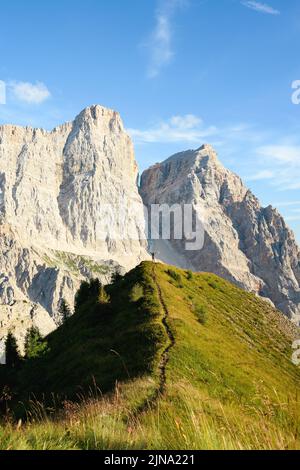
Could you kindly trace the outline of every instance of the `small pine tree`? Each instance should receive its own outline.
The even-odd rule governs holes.
[[[121,274],[120,268],[116,268],[115,272],[112,274],[111,279],[111,283],[114,284],[118,283],[119,282],[123,279],[123,276]]]
[[[63,298],[60,303],[59,309],[58,311],[62,319],[62,322],[65,323],[72,315],[71,309],[70,308],[68,304],[65,300],[64,298]]]
[[[100,283],[99,279],[95,278],[97,279],[91,279],[90,281],[89,288],[89,292],[91,296],[97,296],[101,287],[101,283]]]
[[[106,291],[104,286],[101,286],[99,290],[98,301],[99,304],[108,304],[110,301],[110,297],[109,295]]]
[[[5,350],[6,364],[8,367],[15,368],[20,364],[21,358],[18,348],[16,340],[12,332],[8,332],[5,343]]]
[[[25,339],[25,359],[33,359],[38,358],[42,356],[48,352],[48,346],[47,342],[41,335],[37,327],[31,327],[27,332]]]
[[[87,281],[83,281],[81,284],[79,289],[76,294],[75,299],[75,311],[88,300],[89,296],[89,284]]]
[[[99,293],[99,290],[101,286],[100,281],[97,279],[91,279],[90,282],[84,281],[82,282],[80,287],[76,294],[75,299],[75,312],[77,312],[80,307],[92,297],[97,297]]]

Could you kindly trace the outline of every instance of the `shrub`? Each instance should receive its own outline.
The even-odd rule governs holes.
[[[188,270],[187,273],[187,278],[188,280],[192,280],[193,278],[193,272],[190,270]]]
[[[131,302],[136,302],[140,300],[143,296],[144,295],[144,291],[142,285],[138,283],[136,283],[133,287],[130,293],[129,297]]]
[[[203,325],[205,325],[207,321],[208,316],[207,311],[207,309],[202,305],[198,305],[194,306],[194,311],[199,322],[200,323]]]
[[[208,284],[211,288],[216,289],[218,289],[218,285],[215,281],[211,280],[213,281],[209,281]]]
[[[181,275],[172,269],[168,269],[167,274],[177,283],[177,287],[183,287],[182,280],[182,279]]]
[[[98,303],[101,304],[108,304],[110,301],[110,297],[108,293],[106,291],[104,286],[101,286],[99,290],[98,299]]]

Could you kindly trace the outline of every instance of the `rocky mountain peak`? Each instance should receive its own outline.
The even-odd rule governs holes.
[[[225,168],[218,159],[216,152],[210,145],[205,145],[194,151],[190,150],[174,155],[165,161],[146,170],[142,175],[140,192],[146,205],[157,204],[192,204],[196,207],[205,228],[205,239],[203,249],[196,251],[185,251],[185,240],[160,240],[152,242],[155,249],[164,262],[199,271],[213,272],[256,294],[269,299],[281,310],[296,322],[300,322],[300,252],[293,235],[276,209],[271,207],[263,208],[255,197],[238,176]]]
[[[58,126],[52,131],[14,126],[0,126],[0,228],[2,234],[0,244],[0,340],[9,327],[16,328],[18,336],[22,331],[22,324],[33,322],[44,325],[43,331],[60,320],[58,313],[59,303],[63,297],[72,305],[75,293],[81,280],[92,276],[101,278],[104,282],[108,282],[112,271],[119,266],[126,271],[147,257],[144,229],[144,217],[143,206],[136,183],[137,177],[137,167],[131,140],[125,131],[120,115],[115,111],[96,105],[85,109],[71,122]],[[135,208],[127,217],[125,225],[116,215],[121,200]]]

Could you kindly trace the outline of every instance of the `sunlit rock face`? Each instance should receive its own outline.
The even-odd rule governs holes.
[[[153,249],[163,261],[199,271],[213,272],[235,283],[241,287],[269,299],[290,318],[299,323],[300,319],[300,252],[292,232],[276,209],[271,207],[263,208],[257,199],[246,187],[238,176],[223,167],[212,147],[206,144],[198,150],[179,153],[145,171],[142,176],[140,192],[146,205],[157,204],[193,204],[203,224],[205,232],[203,249],[187,252],[184,241],[173,239],[169,241],[152,241]]]
[[[8,329],[12,328],[20,338],[24,335],[27,327],[34,323],[46,334],[60,322],[58,306],[62,298],[73,304],[74,295],[82,279],[99,276],[103,282],[109,281],[112,272],[119,266],[124,270],[128,270],[147,257],[144,227],[143,205],[136,185],[138,172],[131,140],[125,131],[119,113],[99,106],[91,106],[80,113],[74,121],[60,126],[49,132],[44,130],[5,125],[0,128],[0,339],[5,336]]]

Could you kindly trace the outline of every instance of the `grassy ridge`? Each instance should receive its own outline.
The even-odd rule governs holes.
[[[102,392],[111,392],[100,399],[97,393],[86,396],[82,403],[66,401],[62,412],[54,418],[46,415],[44,407],[36,403],[34,421],[18,426],[10,422],[0,428],[0,448],[130,449],[134,448],[181,449],[269,449],[300,448],[300,414],[299,410],[300,370],[291,363],[291,344],[298,331],[267,303],[211,274],[193,274],[162,265],[156,265],[153,279],[153,263],[143,263],[110,289],[111,305],[100,305],[92,298],[62,327],[49,337],[50,353],[43,361],[28,364],[20,371],[16,382],[22,385],[22,395],[34,390],[36,394],[47,391],[74,399],[79,390],[87,390],[95,380]],[[163,322],[165,314],[161,299],[167,310],[167,325],[175,340],[164,363],[166,383],[164,394],[157,397],[155,403],[151,402],[159,383],[161,358],[170,340]],[[137,414],[136,410],[142,403],[144,412]]]
[[[49,352],[41,358],[26,361],[19,371],[13,372],[11,387],[16,395],[15,401],[26,401],[30,395],[39,400],[43,399],[53,405],[53,395],[57,403],[66,399],[75,399],[96,388],[102,393],[109,392],[114,388],[116,381],[122,381],[150,374],[155,380],[158,374],[157,366],[162,348],[166,340],[164,329],[161,322],[162,315],[158,298],[152,278],[148,273],[145,265],[141,265],[121,280],[107,289],[110,295],[111,302],[107,304],[100,304],[97,299],[97,295],[90,297],[65,324],[48,336]],[[135,291],[137,284],[141,292],[137,298]]]

